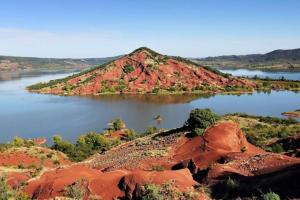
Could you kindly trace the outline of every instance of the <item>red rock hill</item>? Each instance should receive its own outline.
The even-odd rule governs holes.
[[[37,84],[29,87],[30,90],[42,93],[47,93],[67,95],[95,95],[103,93],[146,93],[169,92],[193,92],[197,91],[216,92],[220,92],[227,87],[235,87],[245,91],[253,88],[255,84],[247,80],[234,77],[220,72],[207,67],[200,66],[186,59],[178,57],[172,57],[159,54],[147,48],[143,47],[136,50],[131,53],[111,62],[105,64],[66,78],[45,83]]]

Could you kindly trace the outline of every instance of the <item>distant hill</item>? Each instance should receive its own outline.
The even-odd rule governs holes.
[[[118,56],[113,57],[99,58],[93,58],[75,59],[67,58],[63,59],[49,58],[25,57],[2,56],[0,57],[0,72],[14,72],[18,71],[31,72],[46,72],[69,71],[74,71],[84,69],[90,66],[101,64],[117,58]]]
[[[179,93],[200,91],[219,92],[223,90],[227,87],[233,87],[250,88],[254,85],[250,81],[234,77],[220,72],[207,67],[201,66],[189,60],[179,57],[174,57],[163,55],[145,47],[142,47],[127,55],[121,57],[117,59],[96,67],[62,79],[50,81],[49,83],[41,83],[29,87],[29,89],[36,92],[57,94],[64,95],[98,95],[104,93]]]
[[[296,70],[300,70],[300,47],[299,49],[283,50],[275,50],[271,52],[264,54],[237,55],[210,57],[200,59],[198,58],[193,60],[200,64],[213,67],[224,68],[238,68],[261,69],[271,69],[276,70],[283,69]]]

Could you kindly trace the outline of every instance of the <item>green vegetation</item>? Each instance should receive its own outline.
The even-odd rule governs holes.
[[[201,85],[200,85],[193,88],[192,89],[193,92],[199,92],[197,91],[202,92],[214,92],[219,90],[220,89],[214,86],[212,86],[208,84],[203,83],[205,84]]]
[[[159,87],[155,87],[154,89],[153,87],[152,93],[155,94],[159,93],[160,89]]]
[[[123,141],[130,141],[140,137],[156,133],[160,130],[155,127],[148,127],[146,131],[142,134],[138,134],[132,129],[125,129],[125,123],[120,119],[114,119],[111,123],[109,128],[103,133],[90,132],[86,134],[80,136],[74,144],[66,140],[63,140],[61,136],[57,135],[53,136],[53,144],[51,148],[58,151],[62,152],[67,155],[70,160],[77,162],[81,161],[96,153],[102,153],[118,145]],[[121,130],[125,133],[122,134],[120,139],[118,138],[113,138],[109,135],[114,132]],[[152,154],[158,155],[166,153],[162,150],[157,150],[152,152],[147,153]],[[58,161],[53,160],[54,163]]]
[[[27,148],[31,147],[35,145],[34,141],[30,139],[24,139],[20,137],[18,137],[16,136],[11,142],[4,144],[0,144],[0,152],[15,147],[27,147]]]
[[[251,115],[244,113],[232,113],[224,116],[235,116],[245,118],[256,119],[260,122],[272,124],[290,125],[294,125],[298,123],[297,120],[296,120],[292,118],[281,118],[266,116],[259,116]]]
[[[185,124],[191,130],[193,135],[202,135],[207,127],[208,127],[214,124],[219,120],[219,116],[211,111],[210,109],[196,109],[192,110],[188,119]]]
[[[245,146],[244,145],[241,149],[241,152],[246,152],[247,151],[247,147]]]
[[[75,200],[81,200],[83,197],[85,193],[84,184],[84,180],[79,180],[70,185],[65,188],[65,190],[66,196],[71,198]]]
[[[64,140],[59,136],[57,136],[57,135],[53,137],[53,144],[52,149],[60,151],[64,153],[68,156],[70,160],[75,161],[81,161],[93,154],[97,153],[102,153],[119,144],[121,142],[117,139],[112,139],[107,137],[102,134],[99,134],[94,132],[90,132],[90,133],[80,136],[77,140],[75,144],[73,144],[66,140]]]
[[[151,171],[163,171],[166,169],[161,165],[151,165]]]
[[[110,61],[119,57],[119,56],[114,57],[100,58],[93,58],[79,59],[63,58],[59,59],[55,58],[46,58],[26,57],[4,56],[0,56],[0,63],[4,62],[3,61],[7,63],[7,66],[11,65],[15,65],[17,66],[17,70],[22,70],[40,72],[58,72],[73,71],[78,70],[82,68],[82,66],[86,66],[88,65],[90,66],[102,64],[106,62]],[[3,70],[0,66],[0,71],[7,70],[4,68]]]
[[[260,91],[277,90],[287,90],[296,91],[300,90],[300,81],[287,80],[280,78],[282,79],[271,79],[267,77],[268,78],[260,78],[256,77],[252,79],[257,84],[257,88],[256,89]]]
[[[137,77],[134,77],[130,78],[129,82],[133,82],[139,78]]]
[[[143,134],[142,133],[143,136],[150,135],[154,134],[155,133],[159,132],[159,129],[158,128],[154,126],[150,126],[150,128],[149,126]]]
[[[112,129],[113,131],[117,131],[122,129],[125,128],[125,124],[122,120],[118,118],[119,119],[116,119],[111,122],[112,124]]]
[[[265,194],[262,194],[262,199],[265,200],[280,200],[281,199],[279,195],[273,192],[269,192]]]
[[[225,56],[213,57],[209,57],[201,59],[193,59],[198,63],[202,65],[206,65],[214,67],[225,68],[240,68],[257,69],[280,70],[284,69],[291,70],[296,70],[300,68],[300,49],[293,49],[289,50],[277,50],[264,54],[241,55],[241,56],[237,55]]]
[[[128,74],[132,72],[133,70],[134,72],[134,67],[131,65],[128,64],[124,66],[123,70],[125,74]]]
[[[248,141],[254,145],[264,149],[264,150],[277,153],[283,152],[287,152],[293,150],[291,146],[287,145],[282,145],[279,141],[298,134],[300,133],[300,126],[296,120],[291,118],[287,119],[283,118],[256,116],[240,113],[231,114],[225,115],[225,119],[231,119],[238,122],[241,128],[245,133]]]
[[[185,63],[189,65],[193,65],[199,67],[201,67],[209,71],[224,77],[227,78],[231,77],[230,76],[230,74],[227,74],[220,71],[216,69],[212,68],[208,66],[200,65],[197,63],[182,57],[177,56],[175,57],[170,57],[174,59],[174,60],[178,60],[177,61]]]
[[[228,190],[231,191],[235,190],[239,188],[239,183],[238,181],[233,179],[230,177],[228,177],[225,182],[225,185]]]
[[[88,83],[89,82],[96,78],[96,74],[94,74],[88,77],[84,80],[79,83],[83,84]]]
[[[142,51],[146,51],[150,53],[151,55],[151,56],[155,57],[158,56],[162,55],[158,53],[149,48],[145,47],[141,47],[137,49],[130,53],[129,55],[132,55],[137,52]]]
[[[63,84],[67,82],[69,80],[83,75],[87,73],[89,73],[95,70],[102,69],[103,69],[107,66],[113,62],[114,61],[109,61],[109,62],[99,65],[91,67],[88,69],[84,70],[80,72],[64,78],[53,80],[49,80],[51,81],[43,83],[38,83],[27,87],[27,89],[32,90],[40,90],[40,89],[48,87],[52,87],[58,84]]]
[[[161,185],[157,185],[149,183],[150,184],[145,184],[142,186],[141,193],[141,199],[144,200],[189,200],[193,200],[197,199],[198,193],[196,192],[181,192],[174,186],[174,182],[170,181]]]
[[[6,181],[4,177],[0,177],[0,200],[28,200],[32,199],[30,198],[25,194],[21,192],[14,189],[13,189],[6,184]]]
[[[249,142],[268,151],[279,153],[285,151],[283,147],[278,143],[270,143],[271,140],[275,139],[277,140],[286,138],[300,133],[300,126],[298,125],[292,125],[288,126],[284,125],[269,125],[257,124],[251,127],[245,127],[241,129],[246,133],[247,139]]]
[[[125,129],[125,139],[126,141],[130,141],[136,139],[138,136],[136,132],[132,129]]]
[[[21,146],[29,147],[34,145],[34,144],[33,140],[30,140],[26,139],[28,140],[19,137],[15,137],[11,143],[13,146],[18,147],[23,147]]]

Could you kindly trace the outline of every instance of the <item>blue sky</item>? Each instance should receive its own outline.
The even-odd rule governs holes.
[[[32,56],[45,57],[99,57],[112,56],[127,53],[141,46],[147,46],[165,54],[192,57],[199,57],[234,54],[264,53],[276,49],[300,48],[300,1],[296,0],[80,0],[2,0],[0,6],[0,55]]]

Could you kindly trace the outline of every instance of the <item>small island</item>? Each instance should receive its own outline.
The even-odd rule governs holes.
[[[240,92],[251,92],[256,86],[255,81],[243,78],[238,78],[211,68],[199,65],[189,60],[180,57],[168,56],[160,54],[146,47],[142,47],[135,50],[129,54],[117,59],[101,65],[92,68],[62,79],[53,80],[46,83],[40,83],[27,87],[29,91],[40,93],[62,95],[90,95],[113,94],[171,94],[194,93],[207,93]]]
[[[212,68],[206,66],[202,66],[185,58],[163,55],[156,52],[146,47],[142,47],[135,50],[129,54],[101,65],[89,69],[62,79],[53,80],[45,83],[38,83],[27,87],[28,91],[39,93],[71,96],[78,95],[83,96],[90,95],[94,96],[106,94],[179,94],[194,93],[198,94],[241,93],[251,93],[254,91],[287,90],[296,91],[300,91],[300,82],[298,81],[265,79],[236,77],[229,74],[226,74]]]
[[[293,111],[291,111],[283,112],[282,115],[290,117],[300,118],[300,109],[297,110]]]

